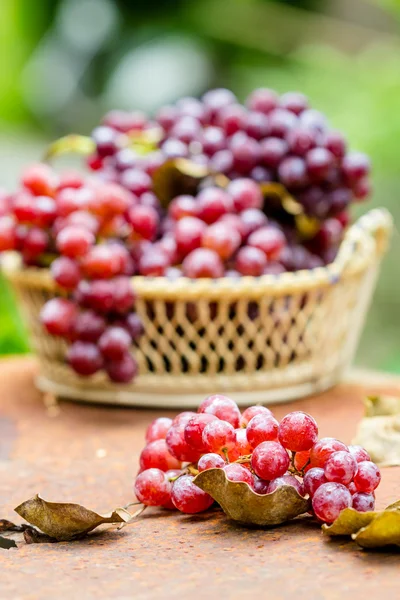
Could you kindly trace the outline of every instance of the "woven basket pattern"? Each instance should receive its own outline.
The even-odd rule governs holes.
[[[122,386],[110,383],[103,373],[87,378],[78,377],[65,363],[66,343],[46,334],[39,321],[39,313],[44,302],[58,292],[46,270],[22,269],[15,263],[15,255],[4,262],[3,271],[14,289],[30,330],[33,347],[41,363],[40,387],[58,394],[84,400],[127,404],[170,405],[191,405],[198,396],[218,392],[237,393],[240,403],[247,404],[257,399],[273,402],[316,391],[333,384],[352,360],[375,283],[380,259],[386,248],[391,228],[391,217],[385,210],[372,210],[349,229],[334,263],[328,267],[279,275],[251,278],[190,281],[184,278],[172,282],[162,278],[133,277],[133,284],[138,294],[137,311],[143,320],[145,333],[133,351],[139,364],[139,376],[134,383]]]

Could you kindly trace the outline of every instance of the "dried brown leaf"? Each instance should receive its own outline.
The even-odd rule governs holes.
[[[101,515],[82,506],[77,504],[67,503],[58,503],[48,502],[44,500],[38,495],[37,495],[18,506],[15,510],[18,514],[31,524],[39,528],[42,532],[59,541],[66,541],[78,538],[83,536],[97,527],[102,524],[109,523],[125,523],[129,521],[131,517],[130,513],[122,508],[118,508],[104,515]]]
[[[385,510],[377,515],[367,526],[362,528],[356,533],[352,534],[352,539],[356,541],[359,545],[365,548],[378,548],[386,546],[400,546],[400,511],[396,510]]]
[[[351,508],[343,510],[332,525],[323,525],[322,528],[323,533],[331,536],[350,536],[361,546],[367,548],[376,548],[394,545],[400,546],[400,500],[388,506],[384,511],[359,512]]]
[[[293,486],[282,486],[270,494],[262,495],[256,493],[245,482],[233,482],[227,479],[225,473],[222,469],[209,469],[198,474],[194,480],[195,484],[210,495],[221,507],[230,518],[241,523],[264,526],[274,526],[294,518],[306,512],[309,507],[309,501],[298,494]]]
[[[342,510],[338,518],[330,525],[322,524],[322,529],[323,533],[332,536],[340,536],[351,535],[357,532],[362,528],[365,527],[374,520],[374,519],[379,513],[374,511],[364,512],[359,512],[352,508],[347,508]]]

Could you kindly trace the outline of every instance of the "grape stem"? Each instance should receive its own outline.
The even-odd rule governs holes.
[[[132,514],[131,513],[130,519],[126,522],[121,524],[117,529],[119,531],[125,527],[125,526],[130,524],[139,516],[146,510],[147,506],[139,502],[134,502],[136,503],[131,503],[127,505],[128,507],[134,505],[141,504],[140,508]]]

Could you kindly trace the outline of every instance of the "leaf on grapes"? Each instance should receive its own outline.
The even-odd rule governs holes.
[[[96,149],[96,145],[92,138],[85,136],[75,134],[71,134],[60,138],[48,146],[47,150],[44,156],[44,160],[47,161],[53,158],[64,154],[71,153],[87,156],[94,153]]]
[[[323,533],[332,536],[340,536],[351,535],[357,532],[362,528],[365,527],[374,520],[374,519],[379,513],[374,511],[364,512],[360,512],[352,508],[343,509],[333,524],[329,525],[326,524],[322,525],[322,529]]]
[[[361,546],[365,548],[377,548],[387,546],[400,546],[400,510],[385,510],[377,515],[368,525],[362,528],[356,533],[352,534],[352,538]]]
[[[163,206],[166,207],[173,198],[181,194],[195,194],[201,180],[205,178],[209,173],[208,169],[204,165],[200,165],[186,159],[180,158],[167,161],[157,169],[153,175],[153,190]]]
[[[101,515],[82,506],[77,504],[67,503],[56,503],[44,501],[38,494],[32,498],[19,505],[15,510],[18,514],[31,524],[37,527],[45,534],[59,541],[67,541],[79,538],[101,525],[107,523],[127,523],[131,518],[130,512],[122,508],[118,508],[104,515]]]
[[[309,501],[298,494],[293,486],[283,486],[276,489],[273,493],[264,495],[257,494],[245,482],[234,482],[227,479],[225,473],[222,469],[209,469],[198,474],[194,479],[194,483],[213,498],[230,518],[241,523],[262,526],[275,526],[294,518],[308,511],[309,507]]]
[[[361,420],[353,443],[363,446],[367,451],[373,461],[381,466],[393,466],[400,465],[400,413],[387,416],[379,416],[367,417]]]
[[[312,239],[320,229],[321,225],[319,220],[313,217],[303,214],[298,214],[295,218],[296,227],[299,234],[303,240]]]

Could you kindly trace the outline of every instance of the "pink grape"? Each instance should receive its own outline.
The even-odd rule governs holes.
[[[267,408],[263,406],[259,405],[254,405],[256,406],[251,406],[245,409],[240,418],[240,423],[241,427],[246,427],[252,418],[257,415],[261,414],[273,416],[271,411]]]
[[[246,433],[249,444],[255,449],[260,443],[268,441],[276,441],[278,437],[279,422],[271,415],[261,413],[254,416],[247,425]]]
[[[174,457],[169,451],[165,439],[157,439],[147,444],[143,449],[140,455],[139,462],[141,471],[153,468],[159,469],[162,471],[167,471],[170,469],[180,469],[182,463]]]
[[[229,423],[235,428],[239,428],[240,416],[240,412],[235,402],[226,396],[217,394],[209,396],[203,401],[199,407],[198,412],[212,414],[216,416],[220,419]]]
[[[357,463],[351,454],[346,451],[338,451],[331,454],[326,463],[324,469],[325,476],[328,481],[332,481],[346,485],[350,483],[357,471]]]
[[[290,462],[289,457],[287,452],[280,443],[273,441],[266,441],[258,445],[253,452],[251,460],[251,465],[256,474],[262,479],[267,480],[275,479],[285,474],[288,469]]]
[[[318,519],[329,524],[333,523],[339,515],[342,510],[352,506],[352,497],[348,489],[343,484],[332,482],[328,482],[318,487],[312,499],[312,507],[314,512]]]
[[[168,431],[172,424],[172,419],[165,417],[160,417],[152,421],[148,427],[146,431],[145,438],[147,443],[149,443],[161,439],[165,439]]]
[[[176,480],[172,485],[172,501],[176,508],[182,512],[188,514],[195,514],[207,510],[214,502],[213,498],[198,487],[193,482],[193,477],[189,475],[183,475]]]
[[[376,464],[370,461],[363,461],[358,463],[358,468],[353,480],[358,491],[361,492],[370,493],[374,491],[378,486],[381,480],[381,473],[379,469]]]
[[[295,452],[300,451],[309,450],[317,440],[318,436],[318,428],[315,420],[309,414],[299,411],[295,411],[285,416],[279,425],[279,441],[284,447]]]
[[[247,483],[251,488],[253,484],[253,477],[251,473],[248,469],[241,465],[237,463],[231,463],[223,467],[226,476],[230,481],[239,482],[243,482]]]
[[[198,464],[198,468],[199,472],[214,468],[223,468],[226,464],[225,460],[218,454],[214,453],[206,453],[199,459]]]
[[[171,485],[163,471],[157,468],[149,468],[140,473],[135,480],[134,489],[135,494],[139,501],[148,506],[162,506],[169,503],[171,496]]]

